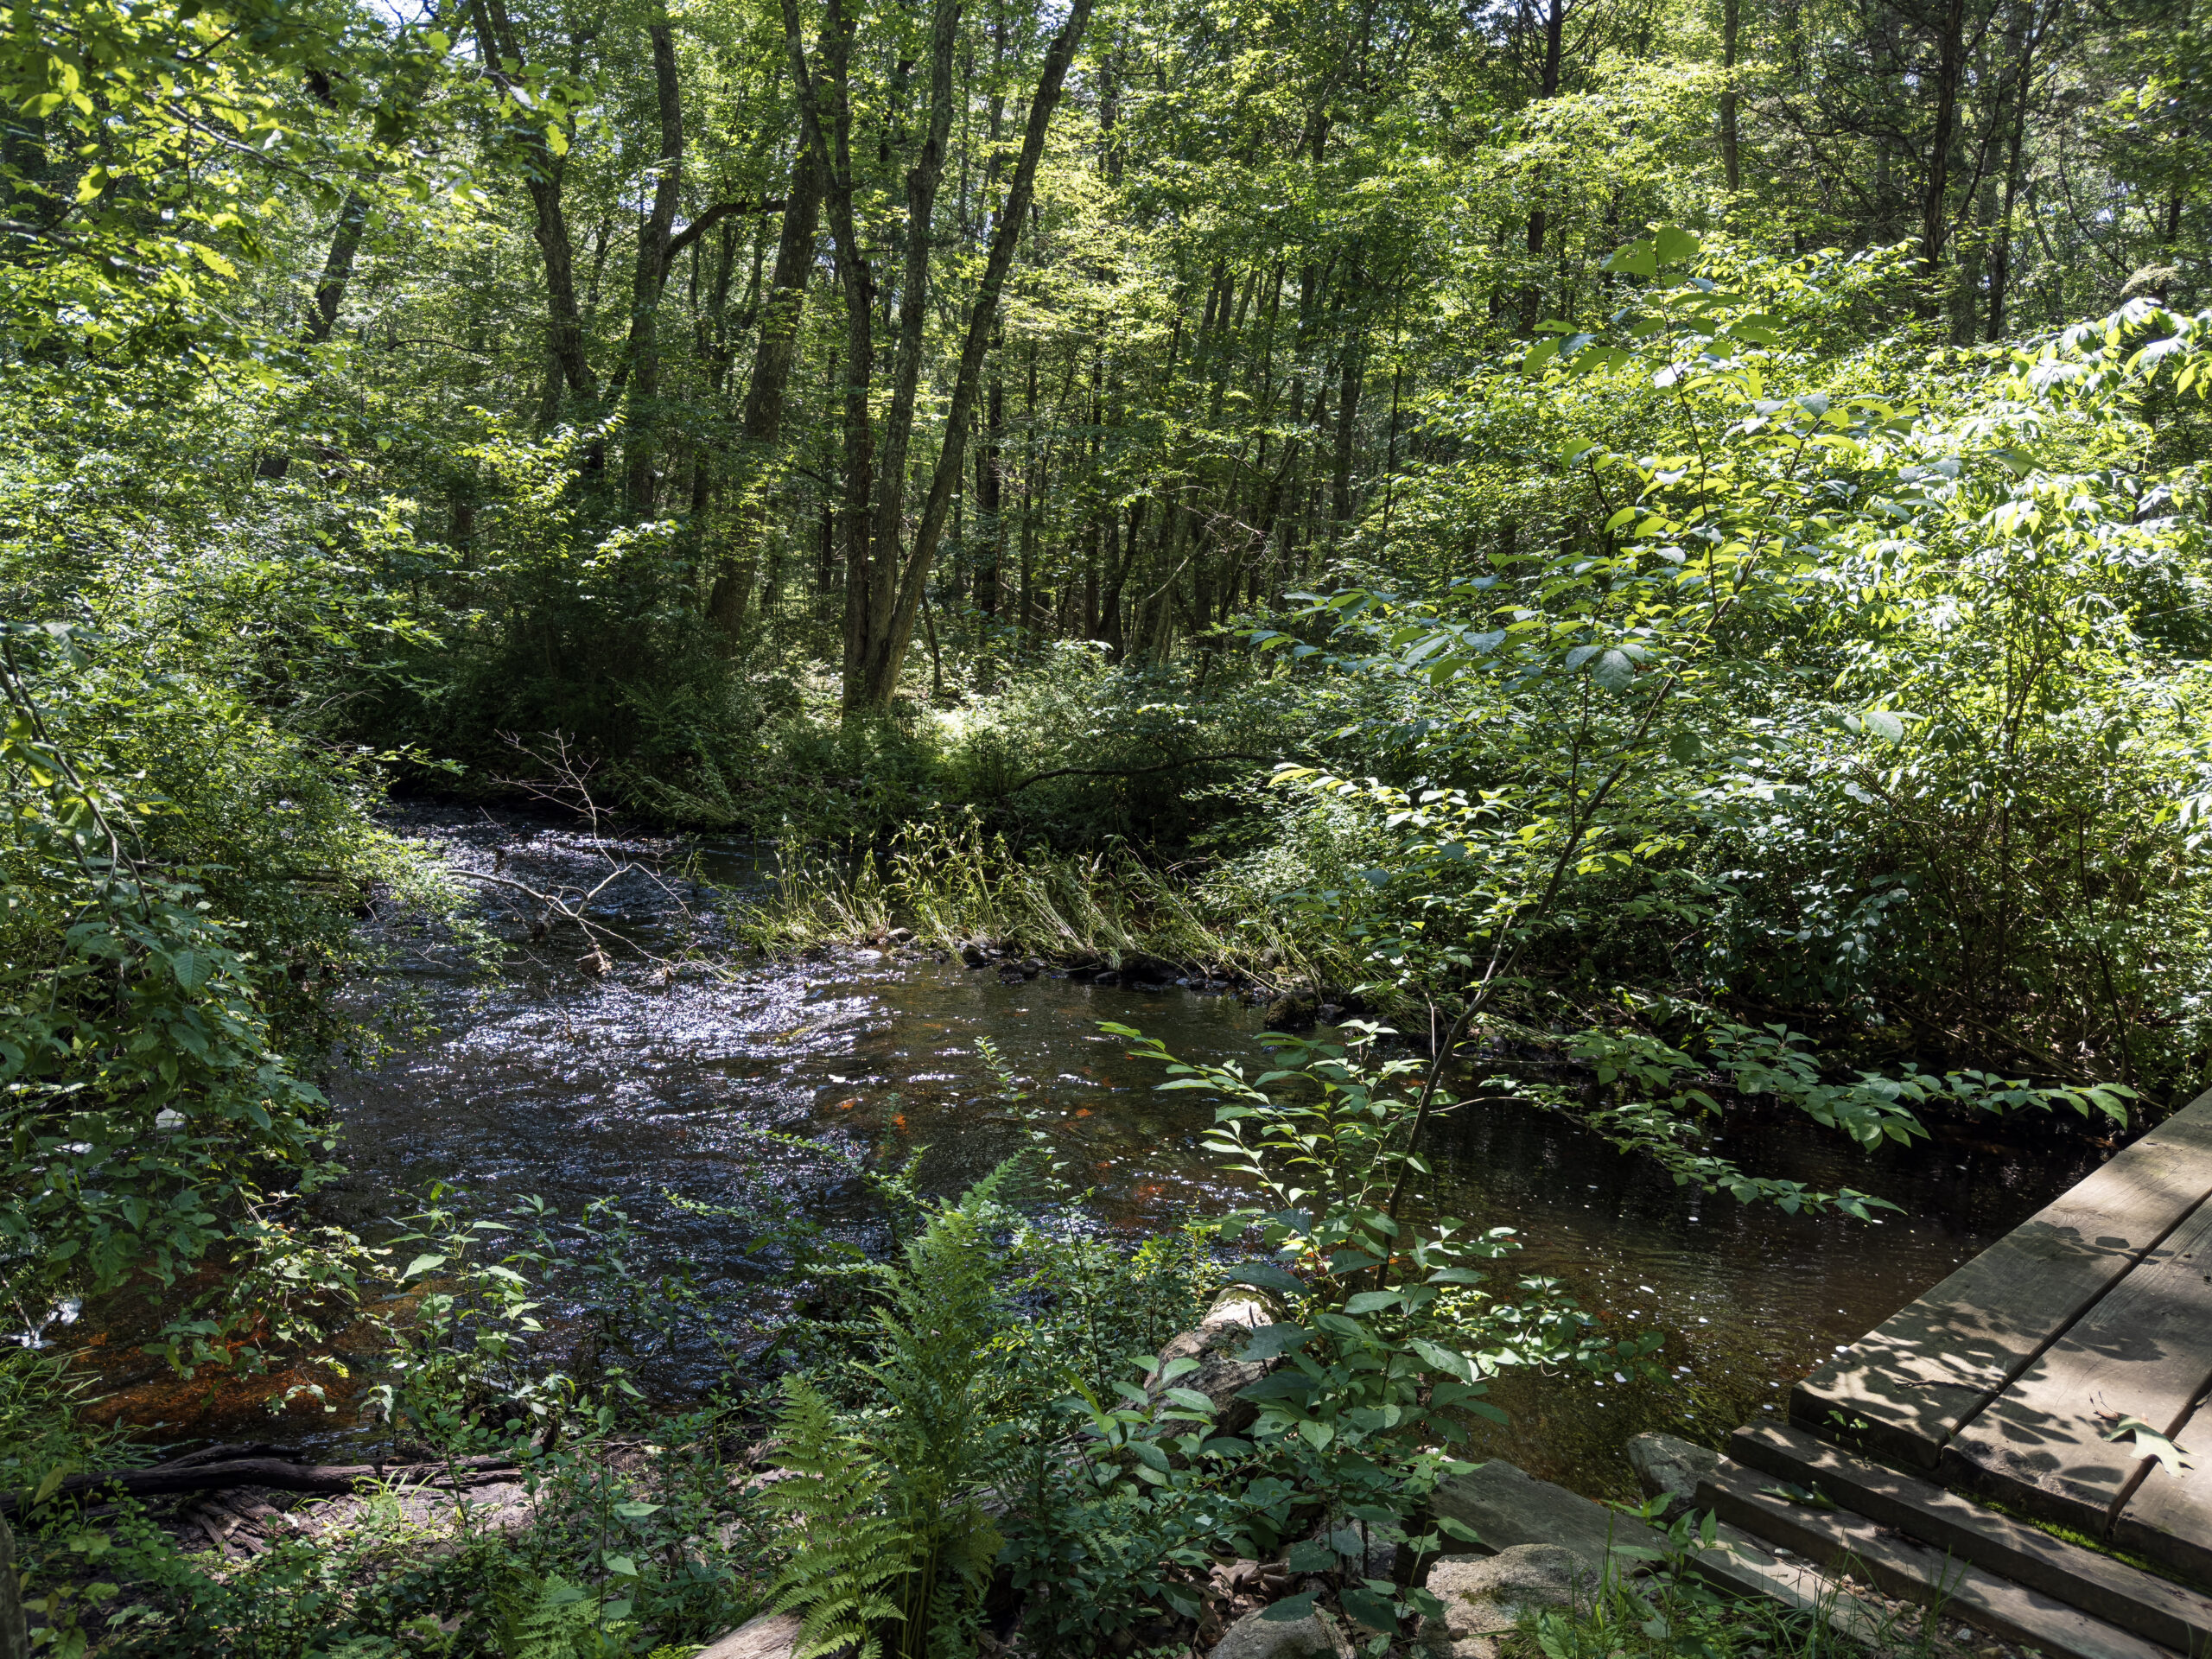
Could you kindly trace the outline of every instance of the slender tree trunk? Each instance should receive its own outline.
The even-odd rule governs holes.
[[[890,626],[878,639],[860,684],[861,706],[887,708],[897,685],[923,590],[962,471],[969,415],[976,397],[982,359],[996,323],[998,302],[1028,213],[1046,135],[1071,60],[1090,18],[1093,0],[1071,0],[1066,16],[1048,50],[1031,104],[1022,148],[971,309],[945,429],[945,439],[937,461],[919,528],[899,577]]]
[[[1564,26],[1567,0],[1548,0],[1544,16],[1544,52],[1536,101],[1546,102],[1557,97],[1562,82]],[[1532,264],[1545,251],[1548,218],[1543,202],[1544,176],[1540,169],[1532,182],[1538,199],[1529,213],[1525,245]],[[1533,333],[1541,307],[1541,285],[1533,280],[1524,287],[1522,298],[1522,325],[1523,333]]]
[[[862,645],[843,684],[845,707],[880,706],[888,700],[870,697],[867,676],[882,655],[882,635],[891,626],[899,598],[900,558],[907,458],[914,420],[930,297],[930,273],[935,202],[945,162],[952,109],[952,66],[959,16],[958,0],[936,0],[931,31],[929,130],[920,153],[905,177],[908,213],[892,395],[883,429],[864,612],[860,626]]]
[[[824,198],[847,315],[843,384],[841,531],[844,546],[843,672],[849,684],[867,645],[864,630],[874,456],[868,405],[874,365],[874,271],[861,245],[855,221],[849,84],[851,36],[842,0],[825,0],[826,16],[820,42],[825,86],[818,85],[807,62],[797,0],[782,0],[786,39],[803,135],[823,172]],[[826,92],[829,108],[826,129],[817,105]]]
[[[1956,138],[1958,99],[1966,67],[1965,29],[1966,0],[1942,0],[1942,27],[1933,127],[1926,162],[1921,217],[1921,263],[1928,285],[1926,305],[1935,304],[1934,286],[1945,248],[1948,226],[1948,194],[1952,150]]]
[[[985,618],[996,620],[1007,542],[1004,522],[1003,442],[1005,425],[1002,365],[1003,342],[1002,331],[992,354],[992,369],[984,412],[984,443],[978,467],[979,532],[988,550],[988,563],[977,577],[977,604]]]
[[[581,315],[575,296],[573,244],[565,216],[562,181],[565,159],[555,154],[542,129],[526,120],[517,123],[509,135],[522,156],[524,184],[534,206],[533,233],[541,252],[546,282],[549,346],[570,393],[588,409],[597,405],[600,391],[584,349]],[[486,60],[502,78],[518,73],[527,65],[502,0],[481,0],[476,8],[480,46]]]
[[[370,215],[369,199],[358,190],[349,193],[343,203],[327,258],[315,293],[313,307],[304,334],[308,343],[318,345],[327,342],[332,334]]]
[[[315,346],[326,343],[333,331],[369,217],[370,200],[359,191],[352,191],[344,200],[302,334],[303,342]],[[276,450],[263,456],[257,467],[257,476],[267,480],[283,480],[289,471],[289,454]]]
[[[977,573],[977,605],[984,617],[995,622],[999,610],[1007,544],[1004,520],[1004,330],[996,325],[988,349],[990,372],[984,410],[985,444],[978,463],[977,488],[983,518],[978,528],[987,550],[988,565]],[[1008,47],[1007,8],[995,7],[993,23],[994,72],[987,115],[988,159],[984,188],[995,198],[1004,160],[1001,147],[1005,107],[1003,70]],[[983,670],[988,658],[979,658],[979,671]]]
[[[1993,343],[2001,339],[2008,320],[2007,309],[2012,267],[2012,227],[2020,181],[2028,102],[2032,86],[2032,65],[2041,34],[2032,9],[2018,45],[2016,74],[2013,80],[2005,163],[1994,245],[1991,255],[1989,307],[1986,338]]]
[[[1735,82],[1735,71],[1738,56],[1739,0],[1722,0],[1722,64],[1724,78],[1719,108],[1719,130],[1726,188],[1732,197],[1741,190],[1739,149],[1738,96]]]
[[[1362,340],[1356,334],[1345,341],[1339,378],[1338,420],[1332,462],[1331,509],[1332,539],[1342,540],[1353,513],[1351,480],[1357,416],[1363,376]]]
[[[324,345],[332,336],[370,217],[372,202],[363,188],[350,189],[342,203],[302,333],[303,342],[310,346]],[[404,109],[418,105],[432,73],[427,62],[397,84],[392,100]],[[425,29],[456,28],[466,22],[467,0],[460,0],[442,17],[435,5],[424,21]],[[274,452],[263,457],[256,468],[258,477],[281,480],[289,470],[289,454]]]
[[[779,438],[791,372],[796,362],[805,291],[814,262],[822,192],[819,162],[803,142],[794,158],[767,301],[764,307],[743,415],[741,499],[729,546],[721,556],[709,600],[709,616],[729,643],[734,645],[742,634],[760,538],[761,505],[757,498],[771,453]]]
[[[653,461],[660,390],[658,321],[659,302],[670,263],[671,240],[681,191],[683,136],[680,86],[671,28],[664,16],[649,27],[660,130],[660,151],[651,209],[641,226],[634,273],[628,349],[615,385],[619,392],[623,376],[629,380],[628,422],[625,435],[626,494],[632,512],[649,518],[656,508]]]

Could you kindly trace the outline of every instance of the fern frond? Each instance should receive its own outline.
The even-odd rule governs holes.
[[[576,1659],[578,1637],[594,1623],[597,1604],[587,1592],[555,1575],[543,1580],[527,1579],[502,1602],[499,1622],[504,1659]]]
[[[885,1473],[866,1445],[841,1430],[826,1400],[802,1377],[788,1379],[777,1429],[785,1446],[782,1464],[791,1474],[769,1489],[771,1506],[793,1525],[800,1541],[776,1586],[775,1611],[800,1613],[803,1624],[793,1659],[812,1659],[850,1650],[855,1659],[880,1659],[880,1626],[904,1617],[887,1587],[913,1569],[911,1534],[883,1512]]]

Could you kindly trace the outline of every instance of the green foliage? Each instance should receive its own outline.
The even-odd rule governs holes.
[[[541,1205],[526,1204],[507,1222],[467,1218],[435,1195],[402,1266],[380,1251],[363,1274],[368,1319],[389,1321],[385,1349],[355,1361],[387,1378],[378,1391],[402,1443],[436,1459],[495,1452],[517,1459],[526,1524],[488,1527],[467,1491],[448,1514],[410,1520],[410,1501],[371,1482],[358,1509],[324,1510],[315,1535],[272,1530],[269,1548],[237,1563],[179,1547],[126,1503],[120,1520],[81,1519],[71,1506],[45,1502],[61,1476],[84,1466],[126,1466],[145,1454],[122,1435],[89,1434],[69,1416],[71,1388],[58,1363],[26,1354],[0,1370],[0,1478],[39,1499],[22,1534],[31,1592],[60,1651],[98,1641],[124,1655],[242,1654],[251,1659],[541,1651],[573,1659],[635,1659],[659,1643],[713,1637],[756,1610],[781,1546],[757,1491],[732,1481],[733,1416],[724,1404],[674,1416],[646,1408],[618,1362],[580,1353],[566,1372],[519,1343],[536,1297],[596,1291],[612,1315],[650,1331],[669,1292],[629,1267],[623,1229],[603,1205],[564,1226]],[[634,1350],[643,1332],[606,1328],[595,1334],[608,1352]]]
[[[2205,582],[2192,474],[2165,485],[2174,512],[2144,514],[2141,403],[2163,377],[2194,397],[2203,324],[2142,304],[2031,354],[1963,360],[1907,391],[1907,366],[1878,348],[1835,365],[1799,340],[1777,294],[1822,281],[1821,265],[1735,271],[1671,227],[1617,254],[1622,304],[1604,327],[1553,332],[1438,416],[1438,435],[1459,454],[1409,493],[1408,563],[1437,574],[1406,588],[1354,587],[1310,601],[1303,621],[1255,638],[1349,684],[1360,721],[1337,734],[1392,753],[1394,778],[1353,779],[1312,766],[1277,773],[1332,811],[1354,804],[1393,842],[1364,883],[1302,895],[1364,953],[1370,979],[1465,994],[1497,1028],[1564,1047],[1627,1091],[1611,1122],[1647,1150],[1666,1146],[1644,1099],[1632,1050],[1687,1020],[1742,1092],[1777,1094],[1860,1139],[1912,1131],[1885,1102],[2086,1107],[2124,1118],[2133,1088],[2173,1098],[2195,1087],[2205,1051],[2201,983],[2212,962],[2189,817],[2207,759],[2177,711],[2198,698],[2194,597]],[[1549,452],[1497,500],[1486,435],[1511,424]],[[1767,1034],[1729,1009],[1797,1009],[1809,1031]],[[1882,1079],[1871,1061],[1945,1066],[1948,1081]],[[1447,537],[1483,544],[1476,572],[1444,575]],[[1554,544],[1526,550],[1515,537],[1542,524]],[[1821,1082],[1855,1056],[1861,1083]]]
[[[1395,1541],[1416,1556],[1437,1551],[1437,1534],[1408,1530],[1442,1476],[1467,1469],[1447,1449],[1466,1442],[1468,1417],[1504,1418],[1484,1397],[1491,1380],[1505,1366],[1649,1366],[1659,1336],[1605,1342],[1546,1280],[1521,1281],[1510,1300],[1488,1288],[1493,1262],[1515,1248],[1510,1228],[1475,1233],[1451,1217],[1420,1214],[1407,1200],[1413,1179],[1432,1173],[1419,1144],[1429,1118],[1456,1105],[1413,1058],[1376,1059],[1371,1026],[1349,1043],[1282,1039],[1286,1063],[1249,1081],[1239,1066],[1188,1066],[1128,1027],[1107,1026],[1170,1073],[1163,1090],[1201,1091],[1221,1099],[1209,1148],[1263,1196],[1260,1206],[1232,1211],[1218,1224],[1225,1237],[1252,1230],[1266,1254],[1229,1275],[1284,1300],[1291,1318],[1258,1328],[1243,1354],[1283,1363],[1239,1396],[1259,1406],[1248,1460],[1240,1466],[1240,1552],[1262,1555],[1289,1544],[1292,1569],[1320,1576],[1305,1594],[1276,1605],[1295,1618],[1324,1591],[1385,1645],[1409,1611],[1437,1612],[1427,1592],[1366,1575],[1364,1560],[1374,1541]]]
[[[542,1580],[524,1578],[500,1601],[498,1632],[503,1659],[583,1659],[605,1649],[600,1640],[602,1611],[596,1599],[556,1575]]]
[[[1892,1610],[1834,1587],[1823,1590],[1807,1608],[1787,1609],[1764,1598],[1726,1598],[1697,1575],[1697,1557],[1719,1547],[1717,1517],[1710,1512],[1685,1514],[1669,1524],[1659,1520],[1666,1498],[1620,1507],[1624,1514],[1660,1529],[1660,1548],[1616,1546],[1615,1558],[1640,1564],[1638,1574],[1610,1570],[1599,1582],[1585,1585],[1567,1607],[1529,1609],[1520,1622],[1519,1650],[1554,1659],[1722,1659],[1772,1654],[1792,1659],[1838,1659],[1843,1655],[1872,1649],[1930,1659],[1942,1649],[1942,1605]]]
[[[51,654],[35,671],[83,671],[86,659],[69,632],[10,624],[3,638],[10,721],[0,753],[15,808],[1,849],[9,954],[0,981],[0,1066],[10,1144],[3,1177],[14,1200],[0,1218],[0,1250],[16,1294],[29,1301],[73,1281],[104,1290],[140,1270],[168,1283],[232,1231],[239,1193],[313,1185],[330,1148],[319,1094],[298,1076],[270,1033],[262,996],[265,971],[212,908],[194,867],[165,860],[157,817],[169,804],[135,779],[125,784],[73,744],[92,736],[35,701],[29,649]]]
[[[798,1224],[778,1231],[814,1301],[779,1356],[810,1371],[785,1399],[818,1523],[841,1502],[882,1529],[849,1561],[803,1557],[787,1589],[823,1639],[962,1645],[999,1545],[1053,1641],[1085,1647],[1185,1597],[1209,1550],[1287,1548],[1379,1643],[1417,1601],[1363,1578],[1370,1539],[1414,1533],[1487,1377],[1600,1356],[1554,1286],[1484,1275],[1507,1240],[1421,1213],[1437,1078],[1470,1038],[1546,1065],[1498,1063],[1491,1095],[1543,1103],[1680,1180],[1792,1208],[1869,1208],[1719,1158],[1703,1131],[1726,1097],[1777,1102],[1868,1147],[1921,1135],[1928,1112],[2038,1109],[2130,1122],[2193,1090],[2212,1065],[2204,351],[2212,318],[2171,308],[2205,270],[2202,31],[2121,3],[2093,17],[1978,0],[1922,18],[1856,0],[1741,18],[1696,8],[1593,11],[1547,43],[1522,9],[1109,5],[1074,72],[1032,212],[995,193],[1049,10],[943,10],[925,118],[860,144],[830,204],[842,296],[772,289],[801,176],[784,16],[729,0],[681,14],[440,7],[418,25],[345,0],[28,0],[0,32],[0,1256],[28,1326],[86,1288],[219,1279],[164,1334],[182,1367],[315,1349],[385,1288],[404,1288],[379,1405],[393,1425],[454,1452],[605,1444],[639,1409],[639,1354],[711,1326],[682,1276],[631,1266],[626,1217],[590,1216],[594,1266],[566,1257],[550,1218],[464,1217],[436,1192],[391,1259],[309,1207],[340,1149],[312,1068],[365,1039],[333,996],[364,899],[442,907],[439,884],[374,828],[388,776],[486,797],[549,735],[582,758],[605,803],[783,839],[784,890],[745,925],[758,939],[877,931],[1358,982],[1382,1006],[1436,1007],[1445,1053],[1419,1070],[1352,1044],[1292,1045],[1287,1065],[1176,1077],[1223,1097],[1214,1146],[1268,1196],[1246,1268],[1291,1301],[1254,1353],[1275,1362],[1248,1438],[1172,1378],[1131,1382],[1129,1349],[1188,1319],[1215,1271],[1188,1236],[1131,1255],[1019,1212],[1008,1179],[956,1205],[874,1172],[899,1248],[888,1266]],[[543,1548],[480,1539],[448,1562],[286,1548],[224,1579],[135,1537],[147,1651],[607,1650],[702,1633],[744,1599],[728,1553],[692,1548],[723,1511],[671,1489],[650,1500],[582,1457],[538,1468]],[[880,632],[869,576],[912,559],[929,690],[844,719],[838,687]],[[878,111],[924,115],[917,12],[860,3],[836,71]],[[909,543],[912,461],[972,444],[943,549]],[[93,1628],[89,1533],[41,1542],[57,1627]],[[46,1407],[0,1405],[13,1479],[75,1455]],[[597,1297],[576,1353],[543,1357],[547,1287],[566,1273],[626,1294]],[[959,302],[984,237],[1025,231],[997,316]],[[1643,1611],[1669,1651],[1704,1650],[1681,1608]],[[863,275],[849,222],[913,263]],[[1549,1659],[1582,1651],[1574,1628],[1537,1632]]]

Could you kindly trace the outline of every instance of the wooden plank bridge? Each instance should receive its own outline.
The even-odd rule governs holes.
[[[1728,1522],[1781,1548],[1854,1573],[1997,1635],[2073,1659],[2153,1659],[2212,1655],[2212,1092],[2208,1092],[1798,1385],[1790,1398],[1789,1423],[1740,1429],[1700,1498]],[[2119,1430],[2133,1419],[2195,1454],[2177,1473]]]

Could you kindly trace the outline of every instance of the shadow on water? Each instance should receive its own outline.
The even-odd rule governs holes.
[[[601,977],[578,968],[575,942],[531,941],[526,918],[486,905],[505,971],[485,976],[438,934],[392,931],[393,964],[353,993],[397,1015],[403,1029],[379,1058],[327,1079],[346,1126],[346,1179],[323,1200],[333,1219],[367,1228],[436,1179],[484,1211],[535,1193],[570,1214],[604,1194],[640,1223],[649,1258],[687,1266],[712,1294],[760,1285],[743,1224],[671,1205],[666,1194],[762,1217],[800,1211],[864,1237],[876,1223],[849,1160],[893,1164],[925,1147],[919,1178],[928,1190],[955,1192],[1023,1145],[1024,1127],[993,1091],[975,1044],[988,1037],[1036,1091],[1032,1107],[1095,1189],[1084,1223],[1133,1235],[1233,1201],[1200,1143],[1211,1109],[1193,1093],[1155,1094],[1157,1077],[1096,1028],[1103,1019],[1138,1026],[1185,1058],[1258,1060],[1259,1013],[1231,996],[1104,988],[1046,976],[1015,984],[925,956],[847,950],[832,959],[669,976],[657,965],[688,946],[719,957],[715,887],[758,879],[743,850],[707,848],[679,878],[620,877],[595,900],[596,918],[633,943]],[[1719,1146],[1757,1170],[1817,1185],[1858,1185],[1903,1207],[1877,1224],[1785,1214],[1690,1192],[1570,1125],[1533,1110],[1488,1109],[1445,1122],[1434,1142],[1441,1208],[1524,1237],[1509,1274],[1556,1275],[1611,1332],[1666,1331],[1667,1382],[1508,1378],[1498,1396],[1516,1417],[1489,1449],[1588,1492],[1625,1491],[1620,1444],[1637,1429],[1662,1427],[1712,1442],[1738,1423],[1780,1408],[1787,1386],[2034,1211],[2084,1172],[1989,1141],[1864,1154],[1805,1123],[1727,1122]],[[399,820],[470,868],[588,886],[605,872],[603,850],[573,831],[516,817],[429,810]],[[623,856],[665,855],[669,848],[631,843]],[[219,1432],[211,1407],[192,1424],[200,1433]]]

